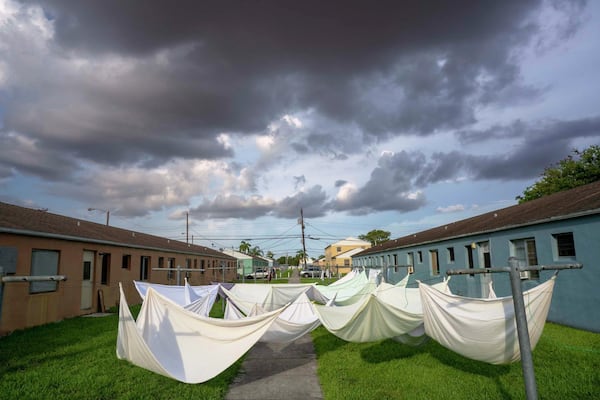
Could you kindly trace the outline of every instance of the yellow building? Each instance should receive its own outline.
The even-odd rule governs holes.
[[[351,237],[345,239],[329,245],[325,249],[325,254],[324,267],[336,275],[349,273],[353,265],[352,264],[351,256],[359,251],[352,251],[355,250],[363,250],[371,247],[371,243],[363,240]]]

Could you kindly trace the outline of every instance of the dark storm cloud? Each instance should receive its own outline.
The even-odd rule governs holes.
[[[130,137],[132,128],[153,137],[160,135],[182,139],[192,136],[207,139],[221,132],[257,132],[279,115],[310,108],[339,126],[354,125],[360,132],[348,149],[340,139],[332,141],[332,150],[335,155],[359,151],[362,144],[407,132],[428,134],[438,129],[463,127],[473,123],[475,106],[500,100],[506,90],[512,93],[520,86],[514,54],[519,47],[528,43],[539,29],[533,18],[542,5],[539,1],[431,1],[427,2],[367,1],[325,2],[319,1],[217,2],[181,1],[176,5],[168,1],[71,1],[40,1],[54,22],[57,42],[65,49],[93,57],[118,55],[139,60],[150,60],[161,51],[169,51],[169,61],[159,67],[147,61],[134,67],[122,82],[107,91],[104,86],[83,88],[84,98],[100,111],[88,114],[89,136],[101,134],[110,128],[110,138]],[[322,150],[322,140],[312,136],[306,143],[294,142],[295,151]],[[133,158],[153,157],[162,158],[160,141],[156,145],[143,147]],[[43,135],[45,130],[8,118],[11,129]],[[201,153],[200,157],[220,157],[230,155],[222,149],[212,148]],[[173,146],[170,155],[188,157],[184,146]],[[81,152],[83,156],[103,161],[104,152]],[[40,98],[57,95],[63,88],[58,84]],[[578,13],[581,7],[564,7],[567,16]],[[62,130],[66,123],[58,121],[46,129]],[[71,146],[90,147],[91,143],[82,139]],[[128,116],[121,115],[122,108],[128,110]]]
[[[42,143],[25,136],[21,136],[11,133],[2,134],[0,131],[0,169],[0,173],[6,177],[11,176],[14,170],[40,177],[45,180],[54,181],[70,177],[78,170],[78,166],[77,162],[66,154],[59,152],[49,152]]]
[[[467,174],[474,179],[519,179],[539,174],[539,167],[563,157],[573,139],[593,135],[597,120],[547,123],[544,127],[522,122],[481,131],[472,129],[479,107],[513,104],[533,99],[541,92],[520,82],[519,52],[542,36],[540,13],[548,4],[538,1],[299,1],[123,1],[119,0],[83,1],[38,0],[18,4],[40,4],[52,24],[54,36],[30,21],[27,29],[7,24],[0,28],[0,40],[15,40],[8,46],[0,46],[4,81],[0,80],[0,144],[16,151],[0,153],[0,177],[16,171],[48,179],[71,182],[78,169],[99,164],[103,167],[157,167],[175,159],[212,160],[236,155],[220,134],[237,135],[264,134],[270,124],[296,112],[313,124],[291,126],[257,171],[266,172],[289,151],[344,161],[352,154],[369,152],[369,145],[402,135],[426,136],[445,130],[459,130],[457,137],[466,145],[497,139],[521,139],[523,144],[500,155],[472,155],[461,152],[437,152],[428,158],[421,152],[389,154],[381,157],[367,184],[345,192],[347,196],[331,200],[319,184],[278,201],[241,194],[215,196],[191,211],[201,218],[256,218],[267,214],[292,219],[302,206],[307,217],[321,216],[332,210],[358,214],[389,210],[408,211],[422,206],[426,200],[420,190],[430,184]],[[578,29],[583,1],[552,2],[564,24],[559,36],[567,37]],[[161,207],[160,190],[148,209]],[[125,192],[127,181],[116,187],[110,193]],[[138,203],[131,199],[127,206],[136,215]],[[22,9],[19,16],[25,20],[35,13]],[[351,186],[338,181],[335,186],[342,191]],[[192,196],[187,193],[180,196],[182,204]],[[149,190],[142,183],[131,190]]]
[[[226,219],[231,218],[254,219],[270,214],[274,204],[270,201],[266,201],[259,197],[247,198],[236,195],[219,195],[212,200],[206,201],[198,206],[190,210],[190,215],[197,219]]]
[[[330,199],[319,184],[306,191],[302,191],[278,201],[261,201],[234,196],[220,197],[195,209],[204,218],[229,218],[233,216],[241,218],[254,219],[267,214],[281,218],[295,218],[302,207],[306,217],[316,218],[333,211],[346,212],[351,215],[363,215],[384,211],[409,212],[424,206],[426,201],[423,191],[427,186],[439,182],[466,178],[470,180],[524,180],[538,177],[545,168],[570,154],[574,148],[574,140],[597,140],[600,144],[600,117],[577,120],[531,123],[515,122],[504,127],[499,125],[481,132],[469,131],[466,136],[487,136],[489,140],[508,139],[520,139],[517,145],[505,145],[509,151],[488,155],[474,155],[459,151],[435,152],[428,156],[420,151],[392,153],[385,153],[379,158],[377,167],[372,171],[369,180],[361,187],[348,190],[345,195]],[[343,192],[349,181],[340,179],[335,181],[334,186]],[[298,176],[293,178],[296,186],[307,183],[304,176]]]
[[[541,175],[546,167],[553,165],[571,153],[576,148],[575,139],[591,142],[600,143],[600,117],[594,117],[568,121],[549,121],[526,123],[518,121],[504,127],[498,125],[486,130],[461,132],[461,139],[477,137],[479,141],[498,139],[510,139],[521,138],[520,143],[516,146],[506,146],[507,150],[504,154],[485,156],[452,153],[453,166],[446,164],[439,170],[456,171],[462,167],[469,171],[474,179],[497,179],[502,180],[535,178]],[[442,160],[439,164],[444,164],[443,160],[449,156],[441,154],[433,158]],[[436,179],[426,178],[426,182],[434,182]]]
[[[191,210],[191,214],[196,218],[204,218],[225,219],[230,218],[255,219],[264,216],[274,216],[280,218],[295,218],[299,216],[299,211],[302,207],[305,217],[311,218],[322,217],[328,210],[327,202],[327,196],[320,185],[315,185],[306,191],[302,191],[290,196],[288,196],[277,202],[272,200],[265,199],[259,196],[247,198],[237,195],[217,196],[212,200],[208,200],[199,206]]]
[[[300,192],[292,196],[288,196],[279,201],[277,205],[274,209],[273,215],[280,218],[293,218],[299,216],[299,211],[302,207],[305,218],[315,218],[324,216],[328,208],[326,204],[327,200],[327,195],[320,185],[316,185],[305,191]]]
[[[422,194],[415,192],[416,188],[413,181],[415,177],[426,162],[425,156],[419,152],[409,153],[404,151],[393,155],[389,154],[384,155],[379,159],[378,166],[372,171],[369,181],[362,187],[342,199],[338,198],[332,203],[332,208],[337,211],[345,211],[353,215],[365,215],[373,212],[393,210],[403,212],[414,210],[424,205],[425,200]]]

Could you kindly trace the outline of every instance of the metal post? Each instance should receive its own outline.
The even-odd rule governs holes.
[[[180,286],[181,278],[181,267],[178,265],[177,264],[176,271],[177,269],[176,282],[177,286]]]
[[[538,398],[537,393],[537,388],[535,378],[533,361],[527,321],[519,270],[518,261],[515,257],[509,257],[510,277],[515,313],[516,326],[518,335],[522,367],[527,399],[530,400],[535,400]]]
[[[2,266],[0,266],[0,323],[1,325],[2,315],[2,311],[3,295],[4,283],[2,279],[2,278],[4,275],[4,270]]]

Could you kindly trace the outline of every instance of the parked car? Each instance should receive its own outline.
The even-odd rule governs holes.
[[[307,266],[306,268],[301,270],[300,272],[300,276],[306,278],[312,277],[313,278],[320,277],[321,275],[322,269],[321,271],[320,267],[314,266]]]
[[[255,271],[247,275],[246,276],[247,279],[263,279],[268,277],[269,273],[270,272],[266,269],[261,268],[257,268]]]

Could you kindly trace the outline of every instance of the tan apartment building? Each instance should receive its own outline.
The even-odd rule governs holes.
[[[186,276],[191,285],[204,285],[216,281],[233,281],[236,275],[236,259],[225,254],[206,247],[68,217],[0,202],[0,335],[16,330],[100,311],[118,304],[119,296],[118,284],[122,283],[130,305],[141,301],[133,284],[134,280],[171,285],[182,284]]]
[[[351,256],[345,257],[342,254],[356,249],[363,250],[371,247],[371,243],[357,238],[349,237],[345,239],[329,245],[325,249],[325,256],[324,265],[325,269],[329,269],[333,273],[338,275],[350,272],[352,265]]]

